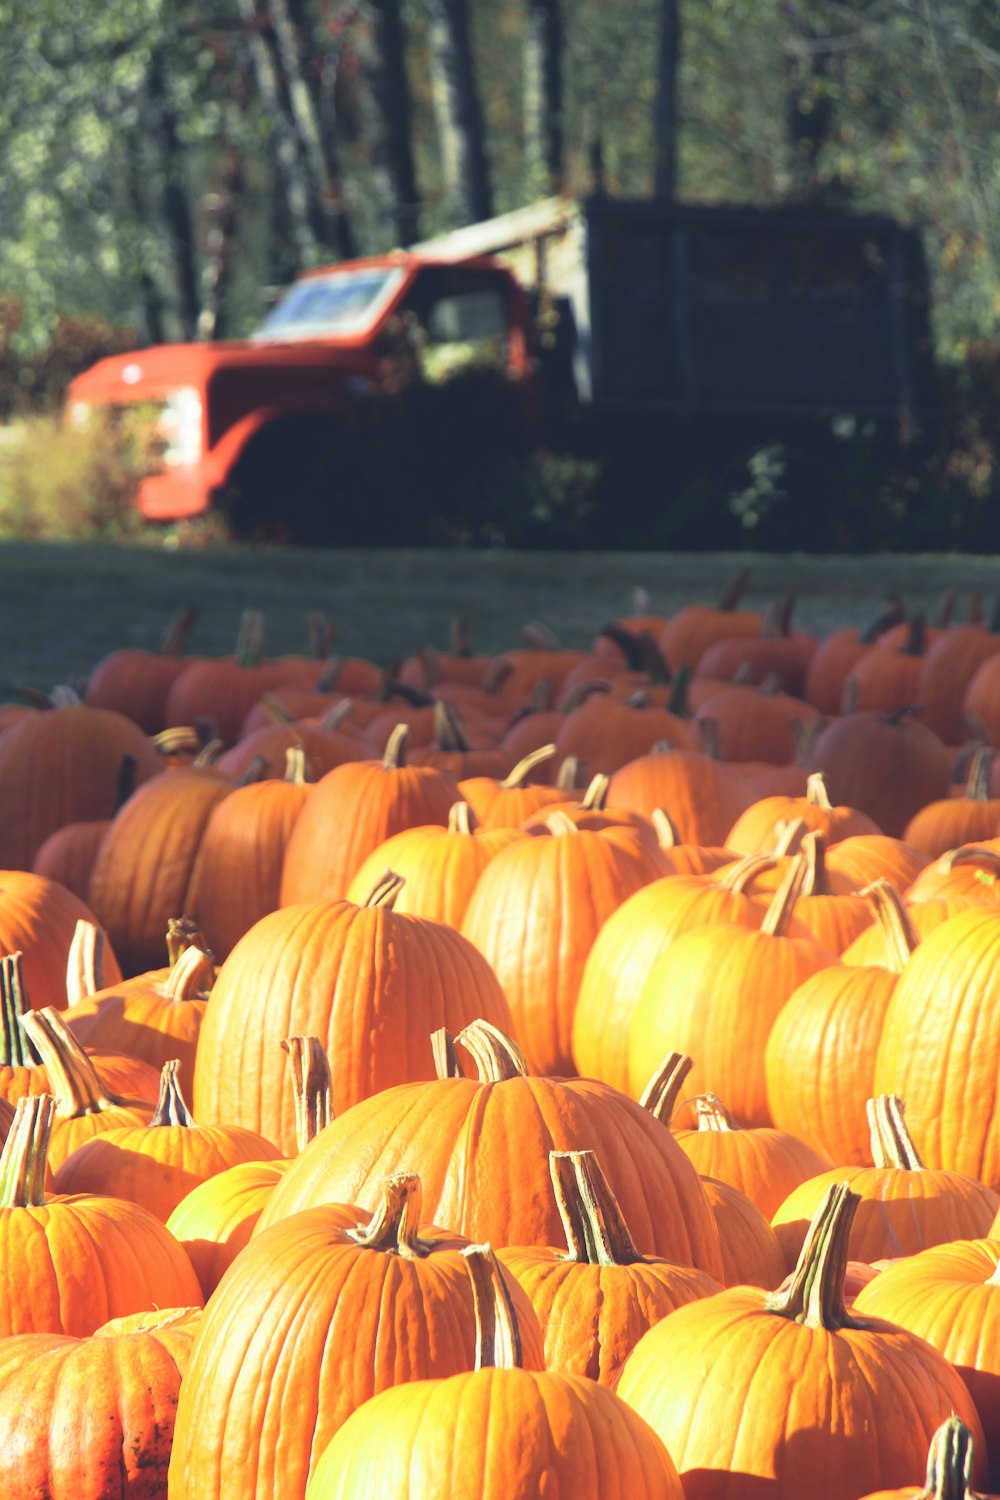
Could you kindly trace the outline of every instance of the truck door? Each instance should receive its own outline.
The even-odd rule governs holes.
[[[394,333],[404,335],[426,381],[437,383],[470,366],[507,368],[511,360],[511,324],[508,280],[504,274],[458,267],[429,267],[423,268],[396,313]]]

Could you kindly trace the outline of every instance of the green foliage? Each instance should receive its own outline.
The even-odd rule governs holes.
[[[30,541],[137,541],[145,529],[132,504],[142,438],[135,432],[94,422],[81,431],[64,425],[56,417],[34,417],[3,429],[0,450],[0,538]]]

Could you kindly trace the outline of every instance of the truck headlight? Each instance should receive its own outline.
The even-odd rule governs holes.
[[[191,386],[174,391],[165,399],[156,431],[163,444],[160,453],[162,463],[170,466],[191,465],[201,458],[203,439],[203,405],[199,391]]]

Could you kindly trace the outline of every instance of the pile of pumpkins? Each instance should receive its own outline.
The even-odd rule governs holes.
[[[0,709],[0,1494],[7,1500],[327,1500],[522,1500],[570,1495],[579,1500],[856,1500],[879,1493],[958,1497],[1000,1487],[1000,775],[1000,638],[974,601],[957,624],[949,597],[934,621],[908,620],[894,598],[869,630],[793,631],[788,604],[762,613],[740,607],[738,585],[722,603],[615,621],[574,652],[531,625],[516,650],[476,655],[461,624],[450,652],[422,649],[388,667],[331,654],[331,629],[317,619],[313,654],[264,660],[260,616],[247,613],[233,658],[184,656],[180,627],[162,652],[117,651],[85,683]]]

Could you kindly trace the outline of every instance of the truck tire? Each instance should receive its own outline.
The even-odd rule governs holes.
[[[247,446],[234,469],[223,501],[232,537],[241,541],[310,545],[332,545],[356,542],[359,520],[365,509],[360,504],[360,470],[355,437],[343,424],[331,418],[305,415],[284,419],[263,429]]]

